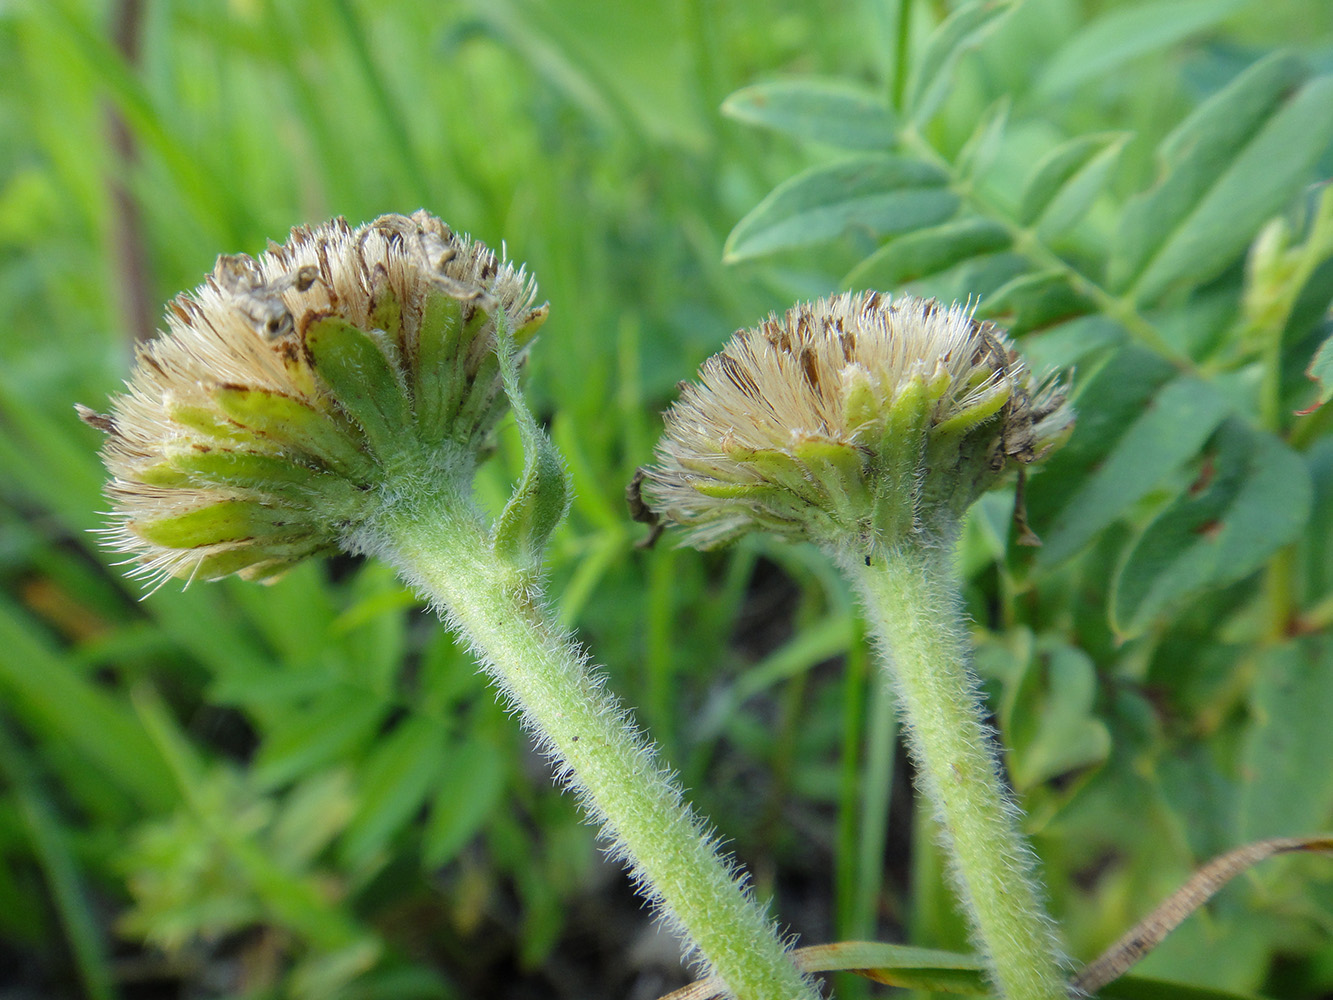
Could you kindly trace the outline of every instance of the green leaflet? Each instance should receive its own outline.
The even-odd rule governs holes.
[[[907,97],[907,104],[914,122],[921,124],[930,120],[946,99],[953,82],[953,71],[963,54],[979,46],[1011,8],[1010,0],[976,0],[958,8],[935,29],[928,39],[925,50],[916,62]]]
[[[1333,660],[1333,645],[1325,635],[1289,641],[1263,652],[1249,697],[1249,721],[1243,743],[1239,805],[1239,840],[1248,841],[1275,836],[1303,836],[1325,829],[1333,816],[1333,750]]]
[[[1107,12],[1083,26],[1049,60],[1036,85],[1037,95],[1049,100],[1087,80],[1109,80],[1111,72],[1130,61],[1167,46],[1214,25],[1245,4],[1249,0],[1165,0],[1161,2],[1106,8]]]
[[[1097,461],[1049,523],[1042,526],[1043,546],[1037,556],[1039,564],[1051,566],[1072,555],[1151,492],[1184,463],[1192,459],[1228,413],[1228,402],[1209,384],[1189,376],[1181,376],[1161,387],[1142,407],[1137,416],[1123,425],[1110,450]],[[1093,416],[1090,410],[1080,408],[1080,419]]]
[[[1310,410],[1327,403],[1333,396],[1333,336],[1329,336],[1321,345],[1311,361],[1307,371],[1308,377],[1318,385],[1317,403]]]
[[[1010,747],[1009,766],[1013,783],[1020,792],[1062,775],[1103,762],[1111,750],[1111,737],[1106,725],[1092,712],[1098,686],[1095,667],[1088,655],[1072,646],[1045,642],[1020,668],[1019,683],[1007,685],[1000,709],[1003,729]]]
[[[1009,248],[1011,241],[1008,229],[999,223],[982,217],[968,217],[912,232],[892,240],[857,265],[842,282],[844,288],[894,289],[907,282],[938,273],[968,259]]]
[[[1276,54],[1256,63],[1198,108],[1164,140],[1158,151],[1164,174],[1161,183],[1127,202],[1108,263],[1108,283],[1114,292],[1133,290],[1139,300],[1153,299],[1175,283],[1213,276],[1238,255],[1261,225],[1289,202],[1292,192],[1329,141],[1333,123],[1325,113],[1327,81],[1316,81],[1296,92],[1305,72],[1300,62],[1289,55]]]
[[[874,92],[849,82],[827,79],[803,79],[765,83],[744,88],[730,95],[722,104],[722,113],[738,121],[775,130],[797,137],[847,149],[862,150],[885,149],[893,144],[897,121],[892,112]]]
[[[1017,218],[1023,226],[1034,226],[1043,239],[1049,240],[1064,233],[1080,221],[1103,190],[1124,146],[1132,135],[1124,132],[1110,132],[1076,137],[1053,150],[1034,168],[1021,194]]]
[[[905,156],[867,155],[813,168],[781,183],[734,227],[724,246],[724,260],[733,263],[782,250],[828,242],[849,230],[858,229],[872,236],[900,233],[938,224],[953,215],[959,204],[958,196],[948,188],[949,176],[943,169]]]
[[[1253,428],[1234,416],[1223,423],[1205,451],[1198,482],[1151,523],[1130,550],[1118,569],[1111,596],[1111,619],[1114,629],[1126,636],[1138,635],[1163,613],[1201,591],[1235,582],[1259,568],[1276,550],[1298,536],[1309,517],[1312,490],[1309,473],[1303,459],[1275,436]]]
[[[987,317],[1005,317],[1005,324],[1012,333],[1019,333],[1085,314],[1093,308],[1093,302],[1073,289],[1068,274],[1060,269],[1019,275],[1006,282],[983,298],[977,314]]]

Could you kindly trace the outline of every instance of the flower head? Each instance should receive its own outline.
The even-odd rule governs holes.
[[[338,548],[367,513],[376,490],[393,470],[424,461],[443,475],[468,476],[507,406],[496,348],[496,319],[502,310],[518,349],[525,347],[546,316],[531,279],[489,249],[421,210],[410,217],[387,214],[355,230],[342,219],[293,230],[286,245],[273,244],[256,258],[224,255],[201,287],[174,300],[167,313],[168,333],[140,349],[126,393],[114,399],[109,416],[79,408],[84,420],[108,434],[102,454],[112,478],[106,492],[114,505],[108,535],[150,578],[271,578],[310,554]]]
[[[797,306],[737,335],[702,367],[699,382],[688,384],[666,416],[666,432],[657,449],[657,464],[642,472],[642,493],[648,507],[668,522],[684,526],[693,545],[710,548],[756,528],[839,546],[851,539],[888,542],[946,517],[954,520],[1012,464],[1028,465],[1064,441],[1074,418],[1057,383],[1038,386],[1001,331],[956,305],[948,309],[936,301],[866,292],[848,293]]]

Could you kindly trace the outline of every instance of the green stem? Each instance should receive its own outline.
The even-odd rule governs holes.
[[[942,829],[942,841],[952,858],[953,875],[979,945],[984,949],[996,985],[1007,1000],[1065,1000],[1066,990],[1053,923],[1045,916],[1032,853],[1018,828],[1018,811],[1001,786],[997,757],[982,714],[976,681],[967,664],[967,647],[952,562],[955,531],[932,537],[919,535],[894,547],[835,553],[857,590],[895,684],[918,772]]]
[[[400,481],[392,504],[355,539],[356,546],[390,561],[469,643],[489,674],[515,705],[561,776],[614,845],[614,853],[630,866],[641,889],[653,897],[737,1000],[814,1000],[818,993],[793,965],[772,921],[684,800],[672,775],[661,766],[623,708],[589,667],[583,652],[556,623],[530,577],[497,559],[483,518],[463,493],[442,491],[436,481],[421,489]]]

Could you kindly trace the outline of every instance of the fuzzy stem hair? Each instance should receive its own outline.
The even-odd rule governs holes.
[[[640,891],[654,900],[661,918],[686,942],[697,965],[720,980],[736,1000],[815,1000],[819,992],[796,968],[776,926],[734,862],[720,851],[717,838],[686,804],[675,776],[663,767],[623,706],[604,688],[602,675],[590,668],[585,652],[556,624],[531,576],[496,558],[485,520],[464,493],[441,491],[439,477],[430,476],[419,489],[394,489],[394,500],[357,532],[353,547],[388,560],[470,646],[492,680],[521,713],[524,724],[593,821],[599,823],[610,854],[627,864]]]
[[[975,942],[986,957],[994,984],[1006,1000],[1065,1000],[1067,993],[1056,932],[1043,907],[1043,894],[1036,877],[1036,860],[1019,829],[1019,812],[1003,786],[991,731],[984,721],[976,680],[967,663],[967,646],[953,565],[955,529],[937,535],[917,530],[898,543],[853,551],[850,546],[835,554],[858,594],[885,666],[893,680],[922,789],[932,803],[958,895],[963,901]]]

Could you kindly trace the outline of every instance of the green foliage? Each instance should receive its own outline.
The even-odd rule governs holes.
[[[300,566],[269,587],[229,581],[141,595],[97,547],[102,471],[72,402],[97,406],[125,377],[131,338],[222,252],[253,252],[301,222],[426,208],[530,265],[552,307],[526,373],[533,414],[568,461],[572,517],[551,537],[546,558],[561,621],[579,628],[684,782],[806,943],[852,938],[964,948],[928,834],[911,841],[902,784],[889,794],[893,726],[841,585],[813,553],[750,542],[722,555],[635,550],[622,488],[648,456],[674,385],[733,330],[801,297],[866,286],[967,300],[1014,332],[1036,366],[1072,366],[1079,420],[1072,441],[1027,483],[1028,518],[1046,546],[1016,550],[1003,497],[980,504],[968,528],[963,562],[982,671],[1070,954],[1089,960],[1211,855],[1256,836],[1316,833],[1333,825],[1328,630],[1333,621],[1333,374],[1333,195],[1312,188],[1333,166],[1333,31],[1321,4],[1088,0],[895,4],[504,2],[446,5],[369,1],[145,4],[140,56],[128,61],[111,39],[122,5],[32,1],[0,13],[0,441],[0,969],[21,952],[25,989],[52,996],[134,996],[133,970],[234,997],[627,996],[626,982],[580,970],[590,942],[624,962],[642,917],[471,664],[383,567],[351,561]],[[1230,887],[1106,997],[1223,996],[1318,997],[1333,989],[1333,896],[1327,858],[1276,859]],[[511,420],[477,493],[495,514],[525,474],[524,440]],[[107,142],[110,113],[124,121],[134,154]],[[840,976],[840,997],[874,990]]]

